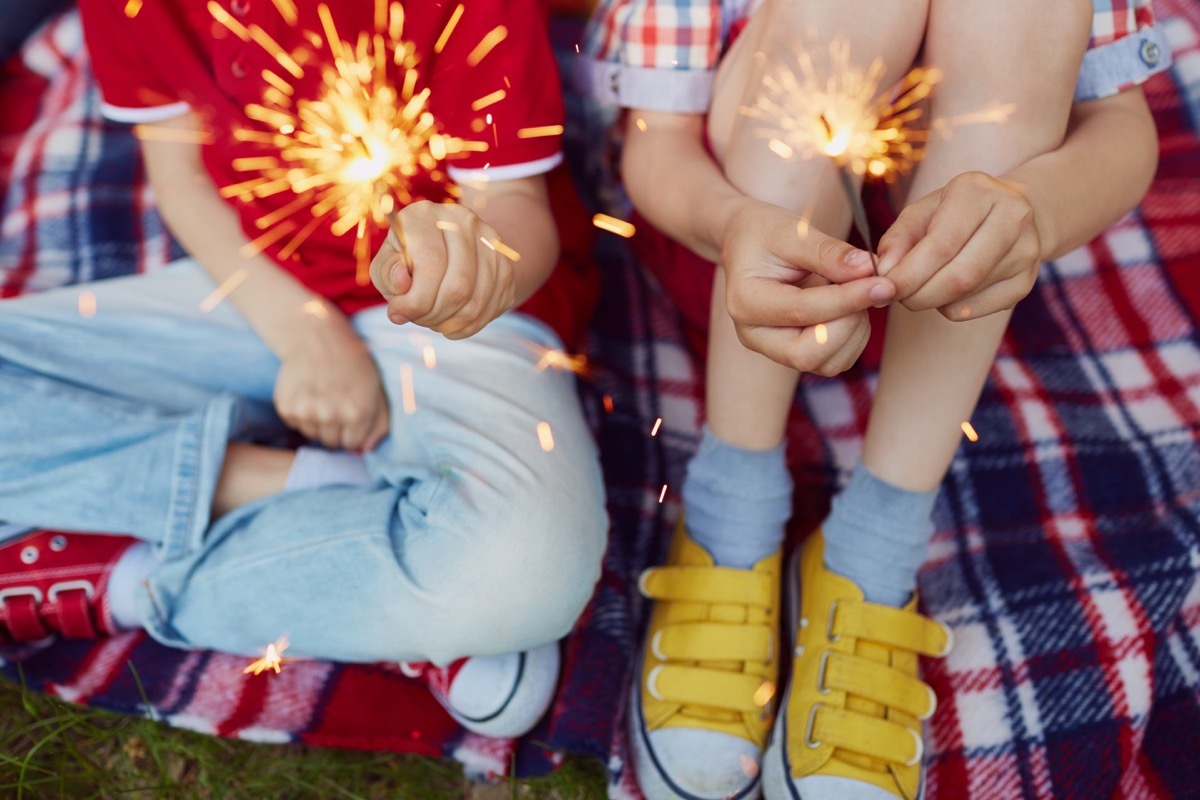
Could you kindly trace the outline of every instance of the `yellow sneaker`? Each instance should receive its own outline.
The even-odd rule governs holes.
[[[749,571],[714,566],[712,557],[689,537],[681,519],[673,538],[666,566],[645,570],[639,582],[643,595],[655,602],[639,659],[639,682],[631,693],[630,730],[638,782],[647,800],[707,800],[751,798],[758,795],[761,757],[773,715],[779,657],[778,638],[781,556],[777,553],[761,560]]]
[[[764,791],[768,800],[896,800],[917,800],[924,795],[922,722],[933,714],[937,701],[932,689],[918,678],[918,655],[941,657],[948,653],[952,640],[948,627],[916,613],[916,596],[902,609],[868,603],[856,583],[830,572],[823,564],[824,539],[819,529],[803,545],[798,571],[790,572],[788,605],[795,632],[795,648],[789,686],[764,763]]]

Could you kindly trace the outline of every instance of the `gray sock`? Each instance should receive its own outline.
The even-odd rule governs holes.
[[[157,563],[152,546],[144,541],[133,545],[122,554],[109,577],[107,591],[109,608],[113,621],[119,628],[127,630],[144,627],[136,608],[135,597],[138,588],[142,582],[148,578]]]
[[[372,481],[361,455],[344,451],[332,451],[317,447],[304,446],[297,449],[294,461],[285,482],[285,490],[310,489],[336,485],[359,486],[369,486]]]
[[[734,446],[716,438],[706,426],[697,452],[689,464],[683,490],[686,523],[691,537],[712,555],[717,565],[747,570],[764,557],[778,550],[783,541],[786,522],[791,517],[792,481],[786,465],[783,445],[766,451],[749,450]]]
[[[826,567],[835,573],[852,580],[862,588],[867,601],[899,607],[907,602],[915,588],[917,572],[924,560],[929,541],[934,531],[931,515],[937,492],[914,492],[897,487],[875,477],[860,464],[855,470],[848,485],[833,501],[832,511],[823,526],[825,542],[824,560]]]

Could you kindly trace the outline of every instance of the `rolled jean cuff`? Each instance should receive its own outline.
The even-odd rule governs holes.
[[[239,412],[239,401],[234,395],[224,394],[215,397],[195,414],[183,420],[179,426],[174,461],[171,468],[171,489],[167,513],[167,526],[159,546],[159,558],[166,561],[182,557],[198,549],[210,522],[211,506],[236,416]]]

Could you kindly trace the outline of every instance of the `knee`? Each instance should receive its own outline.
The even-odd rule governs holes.
[[[459,655],[487,655],[528,649],[567,636],[588,603],[600,577],[609,521],[599,492],[593,497],[523,504],[511,503],[502,515],[493,514],[461,533],[461,546],[448,569],[454,576],[447,584],[456,588],[444,597],[446,612],[462,635]]]

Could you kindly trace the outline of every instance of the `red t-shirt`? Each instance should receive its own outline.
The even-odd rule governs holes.
[[[219,189],[251,180],[259,173],[234,168],[250,159],[278,155],[275,146],[234,135],[238,131],[271,129],[247,116],[246,105],[260,103],[271,86],[263,71],[272,71],[293,87],[292,102],[320,97],[323,65],[333,59],[315,3],[297,2],[298,20],[289,25],[273,0],[218,0],[237,28],[252,33],[248,42],[215,19],[205,0],[158,0],[144,4],[132,18],[125,14],[126,0],[80,0],[81,16],[106,117],[121,122],[154,122],[195,109],[206,121],[212,137],[202,147],[203,162]],[[557,70],[548,40],[546,21],[539,0],[467,0],[461,3],[425,1],[405,3],[401,39],[411,44],[416,61],[416,92],[429,88],[428,106],[443,134],[486,144],[486,150],[462,152],[441,162],[452,179],[482,170],[493,181],[546,173],[561,161],[561,135],[530,135],[528,130],[562,125],[563,108]],[[356,279],[355,231],[336,235],[331,227],[337,214],[328,214],[291,255],[286,250],[293,237],[284,236],[263,251],[308,287],[350,313],[383,301],[372,285]],[[339,40],[353,43],[375,31],[376,3],[369,0],[329,1]],[[259,221],[297,199],[291,190],[258,198],[248,193],[228,198],[251,241],[264,235]],[[309,54],[297,78],[260,44],[263,32],[289,54],[300,48]],[[444,199],[446,187],[431,180],[426,169],[412,180],[413,196]],[[381,245],[387,229],[369,225],[370,255]],[[400,86],[407,72],[393,63],[387,66],[389,85]],[[289,216],[298,229],[314,218],[307,208]]]

